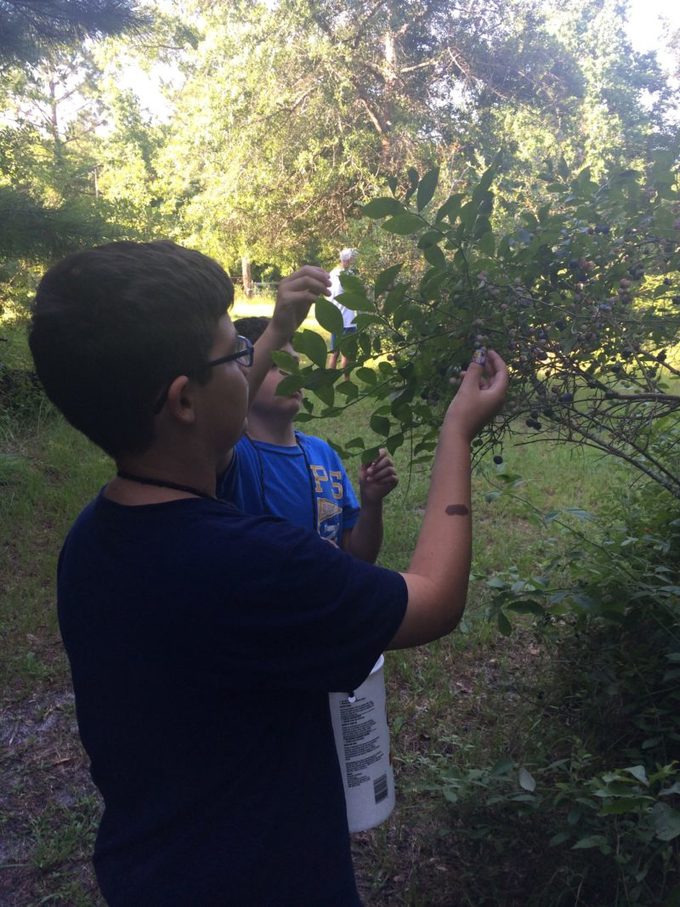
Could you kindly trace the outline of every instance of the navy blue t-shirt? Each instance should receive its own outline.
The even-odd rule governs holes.
[[[84,510],[69,533],[60,558],[58,581],[59,624],[71,664],[80,733],[106,806],[95,847],[95,865],[102,892],[112,907],[260,907],[348,907],[359,904],[352,869],[343,793],[328,707],[328,691],[354,689],[368,674],[403,619],[407,600],[406,585],[399,574],[358,561],[316,536],[276,518],[246,516],[226,503],[194,498],[137,507],[121,506],[100,496]]]

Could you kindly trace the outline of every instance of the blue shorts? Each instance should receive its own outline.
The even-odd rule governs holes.
[[[335,353],[336,349],[337,339],[337,335],[333,333],[330,338],[330,351]],[[353,333],[357,331],[357,325],[353,325],[351,326],[343,328],[343,336],[347,334]]]

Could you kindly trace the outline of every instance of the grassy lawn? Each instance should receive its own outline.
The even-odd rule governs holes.
[[[390,820],[376,830],[354,836],[355,863],[362,893],[368,907],[452,907],[493,903],[507,907],[522,904],[531,881],[525,878],[521,851],[535,855],[545,846],[538,829],[528,829],[517,854],[499,854],[491,866],[487,850],[464,833],[464,816],[443,798],[437,779],[447,766],[470,767],[508,756],[522,762],[536,734],[559,735],[560,710],[549,706],[551,678],[561,669],[560,655],[525,626],[504,638],[486,618],[489,573],[515,564],[534,570],[564,542],[536,513],[570,506],[593,510],[615,488],[620,470],[594,453],[522,442],[522,435],[503,451],[505,464],[482,463],[474,478],[475,534],[473,576],[465,620],[457,633],[429,647],[387,655],[386,672],[394,767],[397,783],[397,806]],[[6,907],[46,904],[79,907],[100,905],[88,860],[100,807],[77,736],[68,670],[59,640],[54,607],[54,576],[60,544],[72,520],[112,473],[108,459],[58,418],[46,412],[22,428],[0,420],[0,589],[0,766],[0,903]],[[393,569],[406,570],[422,516],[428,484],[427,467],[410,468],[406,446],[395,455],[401,483],[385,504],[385,543],[380,562]],[[306,424],[303,430],[342,442],[361,433],[369,445],[368,406],[352,406],[351,417]],[[497,487],[499,470],[523,477],[510,494],[491,501],[486,496]],[[256,302],[238,306],[236,315],[269,313],[272,304]],[[346,462],[351,477],[357,476],[358,460]]]

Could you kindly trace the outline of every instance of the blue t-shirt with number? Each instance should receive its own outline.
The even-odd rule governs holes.
[[[245,436],[236,444],[231,464],[219,484],[218,495],[247,513],[279,516],[298,526],[316,531],[324,538],[340,544],[344,532],[355,526],[359,513],[358,500],[338,454],[323,439],[295,432],[296,444],[292,446],[277,445],[255,440]]]
[[[121,506],[100,495],[79,517],[65,541],[58,568],[58,606],[60,627],[71,665],[79,728],[105,807],[96,842],[95,866],[104,897],[114,907],[357,907],[342,783],[328,707],[328,691],[353,689],[364,680],[402,621],[408,597],[402,575],[356,560],[317,536],[274,517],[248,517],[227,503],[195,497],[145,506]]]

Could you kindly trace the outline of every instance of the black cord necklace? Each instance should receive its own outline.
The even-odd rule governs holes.
[[[145,477],[139,476],[120,470],[118,470],[117,476],[126,480],[156,487],[167,488],[192,494],[199,497],[211,500],[216,500],[215,496],[207,493],[192,486],[177,483],[167,480],[162,480],[150,477]]]

